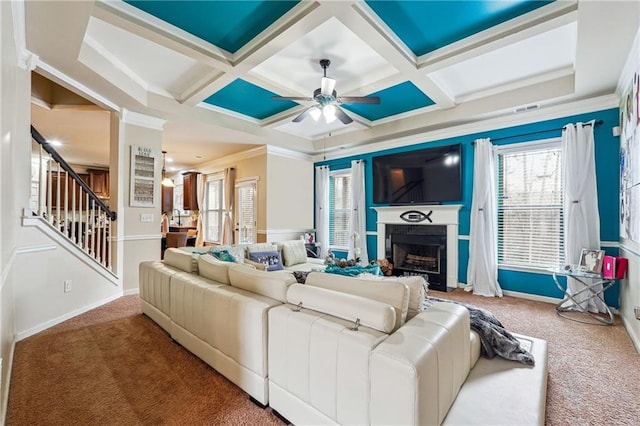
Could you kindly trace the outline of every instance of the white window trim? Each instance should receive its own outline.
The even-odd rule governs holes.
[[[226,194],[224,194],[224,172],[221,171],[210,174],[207,174],[205,180],[205,198],[207,195],[206,188],[209,182],[220,180],[222,181],[222,208],[220,209],[223,217],[225,213],[224,204],[224,198]],[[209,243],[220,244],[222,240],[206,240],[205,238],[205,242]],[[224,226],[224,220],[222,220],[221,226]],[[203,210],[204,214],[210,210]],[[205,206],[208,201],[209,200],[205,199]],[[206,228],[206,223],[204,225]]]
[[[349,168],[341,169],[333,171],[330,171],[329,175],[329,179],[337,177],[346,176],[352,176],[352,170],[350,166]],[[347,252],[349,251],[349,247],[347,246],[329,245],[328,249],[339,251],[343,251]],[[331,239],[331,235],[329,235],[329,239]]]
[[[560,137],[531,141],[527,141],[505,145],[495,145],[493,150],[494,158],[494,164],[498,165],[498,157],[499,155],[525,151],[531,151],[560,148],[563,156],[564,155],[564,151],[562,147],[562,138]],[[532,265],[522,265],[502,264],[498,262],[498,269],[514,271],[545,274],[549,273],[549,269]],[[496,166],[496,184],[500,183],[497,176],[498,170]],[[496,232],[500,232],[499,231],[496,225]]]
[[[240,240],[240,236],[239,223],[237,222],[239,213],[239,206],[238,189],[244,187],[254,187],[253,217],[254,217],[253,232],[254,239],[253,243],[257,243],[257,237],[258,207],[259,185],[258,187],[259,177],[251,177],[238,180],[236,180],[234,189],[235,193],[234,200],[235,205],[234,207],[235,223],[234,228],[235,238],[236,242]]]

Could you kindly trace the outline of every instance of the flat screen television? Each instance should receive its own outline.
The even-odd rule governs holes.
[[[451,145],[373,157],[373,203],[390,204],[433,204],[448,201],[460,201],[462,197],[462,169],[461,144]]]

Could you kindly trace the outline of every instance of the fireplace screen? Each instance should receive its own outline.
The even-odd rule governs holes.
[[[393,263],[395,268],[405,271],[412,272],[426,272],[440,274],[441,254],[440,245],[422,244],[393,244]]]

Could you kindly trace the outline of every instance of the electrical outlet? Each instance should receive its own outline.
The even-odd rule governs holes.
[[[65,280],[64,283],[64,292],[66,293],[71,291],[72,289],[72,281],[70,280]]]

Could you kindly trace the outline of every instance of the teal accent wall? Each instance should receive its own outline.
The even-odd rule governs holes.
[[[474,153],[472,143],[477,138],[492,138],[494,145],[505,145],[515,143],[547,139],[561,136],[561,129],[565,124],[595,120],[602,120],[603,124],[595,127],[595,144],[596,172],[600,218],[601,240],[608,242],[619,242],[619,137],[612,136],[611,128],[619,125],[618,108],[605,110],[506,128],[486,131],[467,135],[411,145],[316,163],[316,166],[327,165],[333,170],[349,168],[351,160],[364,159],[367,209],[367,231],[377,231],[377,214],[371,207],[382,205],[373,203],[373,187],[372,158],[379,155],[417,150],[431,147],[461,143],[462,147],[462,201],[444,204],[463,204],[459,214],[459,263],[458,277],[460,283],[466,283],[469,243],[468,239],[470,224],[470,212],[473,184],[473,169]],[[558,298],[562,295],[555,285],[550,274],[513,271],[500,269],[498,278],[501,286],[504,290]],[[619,288],[617,284],[606,292],[605,299],[611,307],[618,307]],[[367,248],[370,260],[377,258],[377,236],[367,235]],[[607,254],[618,255],[618,248],[604,248]]]

